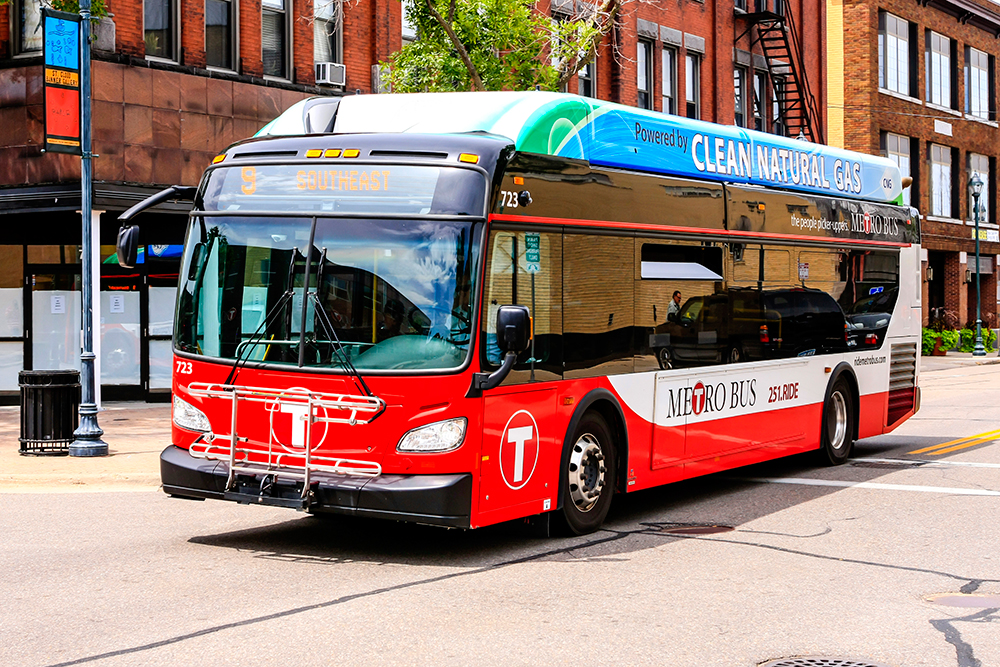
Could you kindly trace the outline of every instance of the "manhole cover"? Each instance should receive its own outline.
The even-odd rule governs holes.
[[[925,599],[933,603],[948,606],[970,608],[1000,608],[1000,595],[966,594],[943,594],[930,596]]]
[[[802,656],[804,657],[785,658],[765,663],[762,667],[886,667],[885,665],[865,660],[861,660],[844,658],[820,657],[814,656]]]
[[[720,525],[694,524],[653,524],[651,527],[662,533],[676,535],[705,535],[721,533],[733,531],[733,527]]]
[[[926,462],[920,461],[915,461],[911,462],[905,461],[874,461],[856,460],[849,463],[853,467],[883,469],[904,469],[924,466]]]

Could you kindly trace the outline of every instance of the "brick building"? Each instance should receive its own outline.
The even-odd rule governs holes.
[[[144,255],[136,270],[121,270],[113,258],[118,213],[168,184],[196,184],[212,157],[232,142],[250,136],[289,105],[307,96],[378,92],[372,67],[417,35],[405,24],[400,0],[143,0],[107,0],[111,15],[94,28],[93,92],[94,204],[100,213],[100,330],[95,342],[104,398],[163,398],[169,390],[171,321],[187,208],[162,204],[143,225]],[[629,3],[617,29],[602,44],[596,61],[568,84],[570,91],[667,112],[824,141],[826,118],[825,8],[816,0],[668,0]],[[0,207],[7,229],[0,255],[0,397],[15,397],[18,370],[78,366],[80,315],[80,158],[43,152],[42,45],[39,0],[13,0],[0,15]],[[538,8],[557,17],[573,13],[573,0],[540,0]],[[317,85],[315,63],[339,63],[323,71],[331,85]]]
[[[604,40],[595,62],[572,81],[568,91],[626,104],[731,125],[808,138],[825,144],[826,108],[825,5],[817,0],[670,0],[651,2],[639,0],[626,6],[618,29]],[[573,0],[549,0],[551,15],[571,14]]]
[[[997,284],[996,261],[1000,248],[1000,228],[997,224],[996,158],[1000,137],[996,112],[996,35],[1000,33],[1000,6],[984,0],[931,0],[916,3],[899,0],[828,0],[829,90],[829,144],[863,152],[880,153],[895,160],[914,181],[907,198],[922,214],[924,324],[940,309],[952,312],[961,326],[976,319],[975,272],[980,273],[983,323],[996,328]],[[975,266],[974,209],[968,183],[974,172],[985,182],[980,201],[981,263]]]
[[[308,96],[371,92],[372,66],[401,46],[401,12],[399,0],[371,0],[347,4],[341,17],[338,0],[264,0],[108,0],[111,15],[96,26],[92,63],[94,207],[100,210],[100,310],[101,323],[96,342],[104,398],[165,398],[169,390],[171,354],[169,341],[180,251],[187,221],[186,207],[161,206],[143,229],[144,259],[133,272],[120,269],[112,256],[120,212],[168,184],[196,184],[212,158],[232,142],[250,136],[290,105]],[[42,41],[39,0],[15,0],[0,13],[0,208],[6,224],[0,253],[0,397],[16,397],[18,370],[78,367],[80,315],[80,157],[43,152]],[[315,85],[315,62],[344,63],[328,74],[343,85]]]

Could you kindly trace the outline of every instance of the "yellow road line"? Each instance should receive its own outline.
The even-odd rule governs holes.
[[[997,430],[974,435],[942,443],[929,447],[912,451],[908,454],[921,454],[928,453],[939,454],[953,451],[985,442],[1000,437],[1000,429]]]
[[[963,444],[940,450],[933,452],[932,455],[939,455],[949,453],[970,447],[977,445],[982,444],[996,440],[998,436],[992,436],[990,437],[984,438]]]

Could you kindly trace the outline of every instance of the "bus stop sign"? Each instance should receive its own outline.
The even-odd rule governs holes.
[[[43,8],[44,57],[45,147],[48,151],[82,155],[80,99],[80,15]]]

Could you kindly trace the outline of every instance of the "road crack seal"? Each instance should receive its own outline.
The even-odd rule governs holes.
[[[960,621],[976,622],[992,622],[992,615],[997,609],[986,609],[967,616],[948,620],[944,619],[931,620],[929,624],[944,635],[947,642],[955,647],[958,667],[982,667],[981,661],[975,658],[972,645],[962,639],[960,631],[953,624]]]

